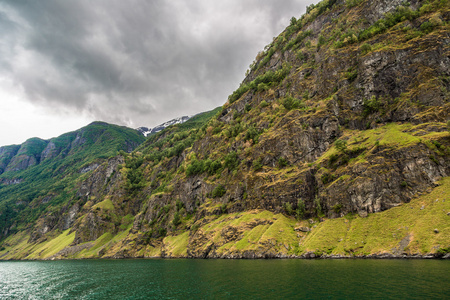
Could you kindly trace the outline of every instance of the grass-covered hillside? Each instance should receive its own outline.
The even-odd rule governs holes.
[[[135,130],[105,123],[95,122],[81,129],[47,140],[33,138],[18,146],[8,146],[0,148],[0,159],[5,166],[0,177],[0,239],[12,233],[31,228],[36,220],[43,214],[58,211],[67,206],[77,198],[77,184],[85,178],[109,157],[117,155],[119,151],[131,151],[144,141],[144,137]]]
[[[42,243],[28,243],[30,236],[24,232],[11,236],[3,242],[3,259],[32,259],[120,257],[128,256],[141,257],[153,257],[157,256],[176,257],[202,256],[209,248],[208,257],[247,258],[264,257],[268,258],[281,257],[365,257],[376,256],[387,257],[420,256],[426,253],[436,253],[441,256],[449,252],[448,242],[450,237],[449,213],[450,209],[450,179],[446,177],[433,192],[415,198],[408,204],[363,218],[354,214],[349,214],[343,217],[319,222],[315,220],[298,220],[267,211],[257,210],[228,214],[210,218],[205,224],[197,228],[194,242],[199,242],[203,239],[208,241],[193,251],[189,248],[193,238],[189,231],[164,237],[161,243],[129,243],[129,238],[137,238],[138,234],[132,232],[131,225],[116,233],[107,232],[95,240],[72,247],[76,233],[69,230],[59,232],[50,239]]]
[[[122,152],[77,182],[75,195],[65,211],[41,214],[32,228],[18,231],[4,240],[0,257],[6,258],[166,257],[225,257],[354,256],[442,256],[449,252],[450,230],[449,198],[450,152],[450,95],[449,26],[450,8],[447,0],[414,1],[384,0],[326,0],[308,7],[306,15],[292,18],[288,27],[257,55],[240,86],[232,93],[222,108],[165,130],[151,137],[130,154]]]

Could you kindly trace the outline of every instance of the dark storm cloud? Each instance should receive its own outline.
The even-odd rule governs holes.
[[[235,89],[243,78],[246,69],[258,52],[288,25],[291,16],[300,16],[309,2],[298,0],[255,0],[243,1],[235,0],[215,2],[205,0],[185,1],[140,0],[126,1],[61,1],[57,0],[35,1],[12,1],[0,2],[0,32],[3,37],[0,46],[0,76],[11,78],[24,92],[28,100],[55,110],[73,111],[82,114],[87,114],[95,119],[132,126],[153,125],[173,117],[203,111],[225,103],[228,95]]]

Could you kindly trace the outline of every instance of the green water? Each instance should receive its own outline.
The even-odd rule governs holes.
[[[224,260],[151,259],[147,260],[97,260],[63,261],[0,262],[0,299],[239,299],[450,299],[450,261],[422,260]]]

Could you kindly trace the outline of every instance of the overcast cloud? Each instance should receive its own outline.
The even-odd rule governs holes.
[[[75,1],[47,0],[43,1],[3,0],[0,4],[0,104],[3,108],[2,119],[0,123],[0,145],[19,143],[32,136],[47,138],[78,128],[96,120],[134,127],[145,126],[150,127],[179,116],[198,113],[224,104],[229,94],[237,87],[244,77],[244,73],[259,51],[284,29],[292,16],[299,17],[312,1],[298,0],[229,0],[225,1],[193,0],[152,1],[136,0],[129,1],[117,0]]]

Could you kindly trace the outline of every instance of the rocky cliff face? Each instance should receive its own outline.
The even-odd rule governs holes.
[[[307,14],[295,20],[257,56],[242,84],[230,97],[220,112],[206,123],[171,128],[151,137],[132,154],[123,154],[97,167],[91,175],[78,184],[74,201],[79,206],[67,206],[74,217],[57,217],[50,227],[43,216],[34,229],[41,237],[50,236],[46,228],[70,228],[72,249],[85,242],[92,242],[88,257],[182,256],[187,257],[285,257],[305,255],[309,257],[317,250],[319,255],[365,255],[388,252],[416,254],[446,252],[450,238],[449,228],[423,233],[411,223],[397,224],[388,212],[397,206],[407,216],[406,202],[414,209],[416,197],[438,190],[441,180],[450,175],[449,102],[449,9],[445,1],[411,1],[407,4],[400,1],[325,0],[308,8]],[[353,238],[366,239],[369,232],[357,236],[358,229],[349,225],[356,218],[355,224],[369,224],[375,233],[374,213],[399,230],[398,240],[392,241],[380,233],[380,240],[385,238],[390,249],[380,249],[375,246],[352,247]],[[427,216],[435,215],[438,224],[448,224],[446,201],[420,200],[433,208]],[[353,228],[351,233],[336,228],[335,236],[322,231],[335,232],[329,224],[339,224],[340,228]],[[406,236],[422,236],[420,241],[409,239],[408,245],[397,246]],[[338,244],[341,240],[347,244],[344,248]]]
[[[36,138],[27,140],[24,144],[23,143],[20,147],[17,152],[10,159],[8,163],[5,168],[5,172],[12,171],[19,171],[24,170],[39,163],[40,161],[40,153],[45,147],[47,143],[46,141]],[[4,148],[8,150],[8,146]]]
[[[0,147],[0,174],[4,172],[9,164],[11,160],[17,153],[20,148],[20,146],[18,145],[11,145],[13,146],[8,146]]]
[[[97,143],[97,138],[100,143],[102,139],[107,140],[107,138],[103,138],[101,134],[107,130],[102,128],[99,132],[92,133],[93,126],[107,126],[107,123],[95,122],[86,127],[74,132],[67,133],[59,137],[48,140],[44,140],[37,138],[30,139],[21,145],[4,146],[0,147],[0,174],[7,172],[16,172],[25,170],[32,166],[39,164],[44,161],[54,159],[58,157],[61,159],[68,155],[79,152],[81,148]],[[128,152],[132,151],[141,143],[143,139],[137,141],[128,140],[121,150]]]

